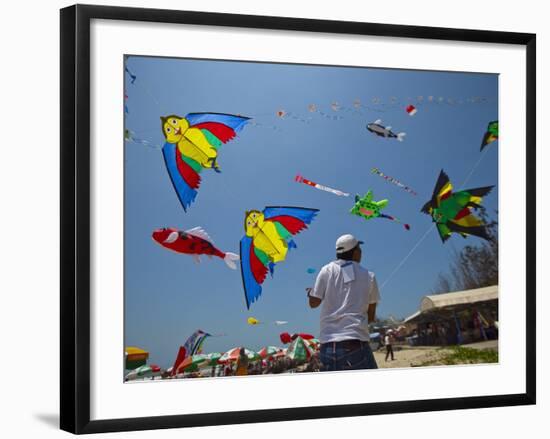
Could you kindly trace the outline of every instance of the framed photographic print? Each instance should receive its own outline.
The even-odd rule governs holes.
[[[77,5],[61,11],[61,428],[74,433],[86,433],[535,404],[535,34],[177,11]]]

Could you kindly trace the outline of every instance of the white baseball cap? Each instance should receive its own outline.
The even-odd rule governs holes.
[[[346,234],[339,237],[336,241],[336,249],[337,253],[344,253],[354,248],[358,245],[364,242],[356,239],[352,234]]]

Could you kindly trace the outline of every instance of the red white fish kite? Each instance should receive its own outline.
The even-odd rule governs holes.
[[[193,257],[194,261],[200,264],[200,255],[205,255],[210,257],[215,256],[223,259],[227,266],[232,269],[237,269],[236,261],[240,260],[237,254],[229,252],[223,252],[213,245],[209,236],[201,227],[196,227],[186,231],[180,231],[174,228],[164,228],[155,230],[152,234],[152,239],[165,248],[180,253],[187,254]]]

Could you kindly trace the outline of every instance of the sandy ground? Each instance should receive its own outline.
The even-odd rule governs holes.
[[[418,366],[427,361],[434,361],[449,351],[440,349],[439,347],[425,346],[412,347],[408,346],[394,346],[394,360],[389,359],[385,361],[386,350],[384,348],[374,353],[377,364],[379,368],[401,368]],[[498,340],[488,341],[464,345],[462,346],[478,349],[491,349],[498,350]]]

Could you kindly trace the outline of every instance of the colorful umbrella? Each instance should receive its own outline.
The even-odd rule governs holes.
[[[240,351],[241,347],[236,347],[224,353],[218,361],[220,363],[224,363],[233,361],[237,361]],[[255,352],[245,348],[245,353],[250,361],[254,361],[260,359],[260,356]]]
[[[126,375],[126,380],[132,380],[137,378],[140,377],[152,376],[153,372],[153,370],[151,366],[143,365],[133,370]]]
[[[283,349],[282,349],[278,352],[273,355],[273,358],[280,358],[286,356],[287,349],[285,348]]]
[[[213,366],[217,365],[219,360],[222,356],[222,353],[208,353],[210,354],[205,354],[206,360],[204,364],[201,364],[201,367],[208,366]]]
[[[302,338],[298,336],[289,346],[286,353],[287,357],[293,360],[300,361],[307,361],[315,353],[314,349],[310,346],[308,342]]]
[[[320,347],[320,342],[318,339],[314,338],[312,339],[306,340],[306,341],[314,350],[318,350]]]
[[[196,354],[198,355],[193,355],[186,358],[177,366],[176,373],[196,371],[201,364],[209,361],[206,355],[202,354]]]
[[[150,364],[151,371],[153,376],[159,376],[162,372],[161,367],[157,365],[153,364],[151,366]]]
[[[282,349],[275,346],[267,346],[263,348],[257,353],[261,356],[260,357],[266,359],[264,358],[272,357],[280,351]]]

